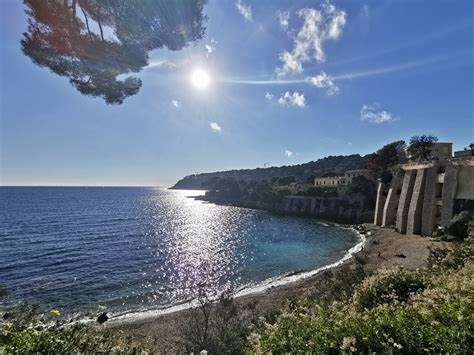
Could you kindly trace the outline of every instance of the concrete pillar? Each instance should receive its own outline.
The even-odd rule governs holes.
[[[315,212],[316,203],[316,199],[314,197],[312,198],[311,199],[310,213],[312,216]]]
[[[425,183],[426,179],[427,169],[418,169],[417,172],[414,184],[407,217],[407,227],[406,234],[421,234],[421,224],[424,195]]]
[[[404,177],[404,173],[405,172],[401,171],[394,176],[385,201],[384,208],[383,206],[382,225],[384,227],[388,227],[394,224],[396,219],[397,209],[399,202],[400,195],[398,190],[401,190]]]
[[[308,200],[307,198],[302,198],[301,201],[302,202],[301,207],[301,213],[303,213],[303,215],[306,211]]]
[[[441,218],[441,222],[442,226],[446,226],[449,223],[453,216],[454,201],[456,193],[457,188],[458,172],[458,166],[457,166],[451,164],[446,166],[443,188],[442,189],[442,197]]]
[[[424,193],[422,214],[421,223],[421,234],[427,236],[431,236],[435,228],[436,220],[436,201],[437,179],[437,174],[438,168],[436,167],[426,168],[426,174],[425,189]]]
[[[408,212],[411,200],[411,197],[415,180],[416,170],[407,170],[404,177],[399,201],[398,205],[396,221],[396,228],[401,234],[406,234],[407,222]]]
[[[377,192],[376,203],[374,217],[374,225],[382,226],[383,211],[385,203],[386,198],[384,194],[384,184],[380,182],[378,183]]]
[[[320,206],[322,203],[321,204],[321,199],[319,199],[315,198],[315,206],[314,213],[317,217],[320,213]]]
[[[325,200],[323,199],[321,199],[319,209],[319,214],[321,215],[325,213],[326,209],[326,207],[324,205]]]
[[[337,216],[340,218],[344,218],[344,208],[343,206],[339,206],[338,209]]]

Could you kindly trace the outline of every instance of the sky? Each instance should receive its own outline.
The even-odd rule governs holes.
[[[138,75],[144,83],[139,93],[126,99],[122,105],[108,105],[100,99],[83,96],[70,85],[67,80],[33,64],[21,51],[19,42],[27,24],[22,2],[14,0],[1,0],[0,6],[0,185],[68,185],[169,186],[188,174],[236,169],[299,164],[331,155],[368,154],[390,142],[425,133],[437,135],[440,141],[453,143],[456,151],[474,141],[473,97],[474,67],[474,2],[470,0],[371,0],[320,1],[234,0],[210,0],[204,9],[207,16],[205,37],[181,51],[156,50],[151,53],[149,65]]]

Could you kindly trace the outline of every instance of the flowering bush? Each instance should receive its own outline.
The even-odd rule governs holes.
[[[95,330],[85,325],[74,322],[70,323],[59,320],[57,312],[53,312],[50,316],[37,315],[35,306],[20,304],[14,309],[4,314],[0,323],[0,354],[33,354],[40,353],[55,354],[72,353],[76,354],[91,353],[117,353],[138,354],[142,352],[140,348],[130,344],[118,334],[114,334],[110,332]]]
[[[353,295],[344,300],[331,303],[308,300],[283,311],[273,324],[264,324],[249,338],[252,353],[348,353],[352,352],[371,353],[469,353],[474,342],[474,309],[472,299],[474,292],[474,263],[472,259],[472,238],[466,242],[446,252],[428,268],[417,271],[409,271],[401,269],[384,270],[366,278],[356,289]]]
[[[422,272],[416,271],[406,271],[401,268],[395,268],[388,270],[383,270],[373,276],[366,278],[362,284],[355,293],[353,298],[354,304],[362,308],[366,308],[370,309],[376,306],[384,304],[393,303],[406,302],[416,293],[425,289],[426,285],[426,277]]]

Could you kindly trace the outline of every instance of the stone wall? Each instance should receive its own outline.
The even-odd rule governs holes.
[[[416,176],[416,170],[410,170],[406,172],[403,181],[401,193],[398,205],[396,220],[396,230],[405,235],[407,229],[407,225],[408,213],[412,194]]]
[[[457,182],[458,166],[454,165],[448,165],[445,172],[443,188],[442,189],[442,197],[441,220],[441,225],[447,225],[453,216],[454,199],[456,194],[457,186]]]
[[[405,172],[401,171],[396,174],[392,180],[391,185],[388,192],[383,210],[382,222],[381,226],[387,227],[391,226],[395,224],[397,211],[399,202],[402,185],[404,178],[404,173]]]
[[[431,235],[438,226],[445,226],[452,220],[455,206],[469,206],[474,205],[474,158],[470,159],[434,161],[423,163],[413,163],[402,165],[402,173],[394,178],[385,198],[383,189],[379,184],[377,202],[374,220],[375,225],[390,226],[395,224],[397,230],[403,234],[414,234]],[[382,212],[380,206],[384,199],[385,203]],[[400,195],[396,193],[401,190]]]
[[[406,234],[421,234],[421,222],[425,184],[427,169],[421,169],[417,171],[417,172],[414,184],[409,207],[407,219],[407,225]]]
[[[287,195],[284,199],[283,205],[285,213],[292,213],[297,215],[312,216],[324,219],[333,220],[348,223],[356,223],[368,221],[373,212],[365,210],[364,205],[364,196],[357,196],[349,198],[333,197],[321,197],[299,196]]]
[[[427,169],[426,176],[422,215],[421,224],[421,234],[423,235],[430,236],[433,232],[435,228],[436,222],[437,202],[436,191],[437,193],[438,175],[438,168],[432,167]]]
[[[385,187],[383,183],[379,182],[378,184],[377,191],[376,203],[374,217],[374,224],[376,225],[380,225],[382,224],[383,214],[383,209],[385,204],[386,198],[384,191]]]

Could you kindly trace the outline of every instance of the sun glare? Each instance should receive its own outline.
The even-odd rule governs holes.
[[[191,81],[194,87],[201,90],[207,88],[210,82],[210,78],[209,73],[202,69],[196,69],[192,72],[191,77]]]

